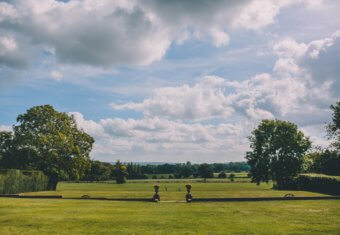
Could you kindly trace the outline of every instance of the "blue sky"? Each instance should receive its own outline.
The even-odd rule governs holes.
[[[335,0],[275,0],[164,1],[160,0],[132,1],[98,1],[11,0],[0,2],[0,130],[9,130],[18,115],[35,105],[50,104],[60,111],[74,115],[80,127],[93,136],[96,141],[92,154],[92,158],[107,161],[124,161],[213,162],[241,161],[249,147],[247,137],[262,118],[275,118],[295,122],[313,141],[315,145],[327,146],[324,128],[330,117],[329,106],[339,100],[340,90],[340,71],[336,65],[340,58],[340,3]]]

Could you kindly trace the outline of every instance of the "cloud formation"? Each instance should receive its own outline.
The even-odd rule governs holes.
[[[117,65],[146,65],[161,59],[173,42],[181,43],[190,38],[211,41],[216,47],[228,45],[229,41],[228,29],[239,29],[258,30],[272,23],[282,7],[302,3],[309,6],[311,1],[303,0],[296,1],[288,0],[270,0],[256,1],[252,0],[214,1],[205,0],[199,1],[170,1],[152,0],[142,1],[136,0],[132,1],[124,0],[115,1],[107,0],[98,1],[92,0],[83,1],[75,0],[66,1],[44,0],[11,0],[0,2],[0,64],[13,68],[22,68],[29,64],[30,55],[37,51],[50,51],[62,64],[81,64],[105,67]]]
[[[249,130],[246,123],[230,124],[220,124],[216,125],[196,123],[197,124],[189,124],[177,121],[172,121],[155,117],[137,120],[131,119],[126,120],[117,118],[111,119],[103,119],[98,122],[90,120],[85,120],[81,113],[75,112],[73,114],[79,126],[87,132],[95,137],[96,141],[93,154],[97,158],[104,159],[109,156],[118,158],[122,157],[125,159],[137,161],[144,161],[151,158],[158,161],[186,161],[184,160],[203,161],[209,154],[212,158],[208,161],[218,161],[222,155],[229,155],[234,156],[241,152],[245,151],[248,147],[244,144]]]
[[[295,122],[309,135],[316,145],[327,146],[327,141],[324,135],[324,124],[329,120],[330,114],[329,105],[336,102],[339,98],[339,89],[335,90],[338,85],[340,73],[333,62],[340,61],[339,39],[339,33],[337,32],[328,37],[308,43],[299,43],[292,39],[282,39],[273,45],[273,53],[278,57],[271,73],[261,73],[243,81],[233,81],[214,76],[207,76],[200,79],[196,84],[171,87],[163,87],[155,90],[154,95],[139,102],[131,102],[120,104],[114,103],[110,106],[116,110],[133,110],[143,113],[144,118],[139,120],[102,120],[99,124],[109,136],[124,136],[126,143],[139,143],[146,141],[145,145],[154,151],[162,151],[154,145],[154,141],[166,140],[167,145],[171,145],[177,151],[182,150],[182,156],[186,153],[186,147],[194,152],[193,143],[197,151],[203,153],[205,149],[215,151],[215,155],[222,154],[226,156],[230,155],[224,144],[228,143],[235,151],[233,157],[240,160],[248,146],[246,137],[261,119],[269,119],[276,118]],[[139,133],[136,129],[144,131]],[[241,151],[236,152],[235,148]]]

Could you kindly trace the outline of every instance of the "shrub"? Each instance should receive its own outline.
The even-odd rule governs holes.
[[[220,174],[219,172],[218,178],[226,178],[227,176],[225,172],[221,172]]]
[[[179,179],[183,177],[179,174],[174,174],[174,178],[177,179]]]
[[[24,171],[13,169],[7,170],[0,170],[0,194],[13,194],[17,193],[26,192],[45,191],[48,190],[48,177],[40,171]]]
[[[157,175],[153,175],[152,178],[153,179],[157,179]]]
[[[338,176],[331,176],[319,174],[300,174],[296,179],[296,185],[298,190],[303,190],[316,192],[329,194],[340,195],[340,177]]]
[[[230,181],[233,182],[235,177],[235,174],[233,173],[232,172],[229,176]]]

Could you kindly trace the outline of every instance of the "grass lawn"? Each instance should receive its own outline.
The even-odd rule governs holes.
[[[340,234],[340,201],[290,201],[262,202],[200,203],[154,203],[132,202],[62,200],[42,199],[10,199],[0,198],[0,234],[290,234]]]
[[[59,183],[56,191],[39,192],[29,193],[24,193],[24,195],[63,195],[63,197],[80,197],[83,195],[88,195],[92,197],[124,198],[151,198],[154,193],[153,189],[154,181],[141,181],[144,183],[137,183],[133,181],[134,183],[121,184],[109,183]],[[281,197],[288,193],[292,193],[296,196],[317,196],[323,194],[301,191],[280,191],[272,189],[272,184],[262,184],[258,186],[252,183],[231,183],[227,181],[222,183],[204,183],[192,182],[192,193],[193,197],[265,197],[276,196]],[[160,186],[160,192],[159,192],[162,201],[171,200],[184,200],[186,191],[184,182],[177,182],[175,181],[170,183],[158,182]]]
[[[298,234],[340,234],[340,201],[336,200],[324,201],[284,201],[250,202],[187,203],[165,202],[168,200],[183,201],[185,193],[184,182],[174,182],[170,183],[160,183],[161,203],[76,200],[0,198],[0,234],[131,234],[285,234],[289,233]],[[92,196],[119,197],[152,197],[154,182],[150,181],[146,183],[129,183],[122,185],[110,183],[59,183],[57,192],[47,192],[25,193],[38,195],[47,194],[61,194],[65,197],[79,197],[85,194]],[[287,193],[293,193],[300,196],[305,195],[322,195],[314,193],[299,191],[277,191],[271,189],[272,185],[263,184],[259,186],[249,183],[205,183],[193,182],[193,197],[235,197],[282,196]]]

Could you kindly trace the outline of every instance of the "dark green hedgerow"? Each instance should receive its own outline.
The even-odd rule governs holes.
[[[331,176],[319,174],[300,174],[296,179],[296,185],[298,190],[310,191],[329,194],[338,195],[340,195],[340,176]]]
[[[24,192],[46,191],[48,187],[48,177],[40,171],[25,171],[14,169],[9,169],[7,170],[0,170],[0,194],[12,194]]]

